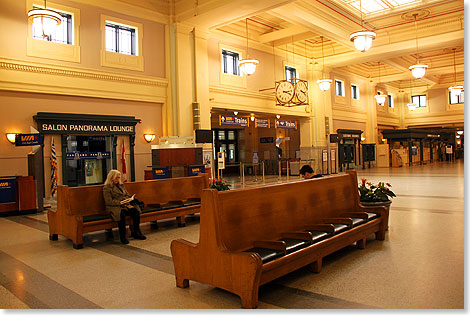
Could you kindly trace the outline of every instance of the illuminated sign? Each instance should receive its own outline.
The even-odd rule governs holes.
[[[195,165],[191,166],[188,166],[188,175],[191,176],[196,176],[200,173],[204,173],[205,171],[205,166],[203,165]]]
[[[169,168],[167,167],[153,167],[152,170],[153,179],[161,179],[170,178],[169,173]]]
[[[17,134],[15,138],[15,146],[27,146],[40,145],[41,143],[41,138],[39,133],[34,133],[36,134]]]
[[[297,122],[295,121],[280,120],[276,120],[276,128],[285,129],[297,129]]]
[[[255,119],[255,127],[258,128],[270,128],[270,120],[268,119]]]
[[[219,125],[222,126],[231,126],[248,127],[249,125],[249,121],[248,117],[229,116],[219,115]]]

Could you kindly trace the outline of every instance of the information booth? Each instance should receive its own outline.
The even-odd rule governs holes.
[[[361,161],[361,149],[360,151],[361,143],[361,134],[364,133],[360,130],[344,129],[337,129],[337,133],[339,137],[338,150],[338,158],[339,170],[355,168],[356,165],[360,165]]]

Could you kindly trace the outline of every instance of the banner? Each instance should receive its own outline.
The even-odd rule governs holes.
[[[193,166],[188,166],[188,176],[196,176],[200,173],[204,173],[205,171],[205,166],[203,165],[191,165]]]
[[[153,179],[161,179],[170,178],[169,173],[169,168],[167,167],[155,167],[153,168],[152,169],[152,175]]]
[[[280,120],[276,120],[276,128],[285,129],[297,129],[297,122],[295,121]]]
[[[16,202],[16,178],[3,178],[1,179],[0,180],[0,204],[5,203],[12,203]]]
[[[52,137],[51,146],[51,155],[50,159],[51,171],[51,195],[53,198],[57,191],[57,168],[58,170],[57,163],[56,151],[55,148],[54,140]]]
[[[41,138],[39,133],[34,133],[36,134],[17,134],[15,137],[15,146],[29,146],[40,145],[41,143]]]
[[[219,115],[219,125],[222,126],[231,126],[248,127],[249,125],[249,121],[248,117],[228,116],[223,115]]]
[[[127,182],[127,178],[126,174],[127,172],[127,168],[125,156],[125,152],[124,139],[122,142],[122,153],[121,157],[122,167],[122,182]]]

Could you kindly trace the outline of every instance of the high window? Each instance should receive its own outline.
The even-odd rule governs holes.
[[[136,46],[136,31],[134,28],[117,24],[112,23],[107,21],[105,26],[106,30],[106,51],[115,52],[128,55],[137,55]]]
[[[42,36],[42,29],[40,23],[32,23],[32,37],[35,39],[48,41],[65,44],[73,44],[73,32],[72,15],[62,12],[56,10],[61,16],[61,23],[56,29],[54,33],[49,36],[45,37]],[[34,6],[35,9],[39,9],[39,7]]]
[[[224,73],[234,75],[239,75],[239,54],[235,52],[227,50],[222,50],[223,70]]]
[[[344,83],[343,81],[339,80],[335,80],[336,91],[336,95],[341,96],[345,96]]]
[[[464,90],[462,90],[460,94],[454,95],[452,95],[449,91],[449,100],[450,104],[460,104],[464,103]]]
[[[290,66],[285,66],[285,71],[286,79],[294,84],[295,82],[295,78],[297,78],[297,73],[295,68]]]
[[[427,105],[426,95],[413,95],[411,101],[418,107],[426,107]]]
[[[353,99],[357,99],[358,101],[359,97],[359,87],[357,85],[353,84],[351,84],[351,96]]]
[[[388,107],[390,108],[394,108],[393,97],[391,94],[388,94]]]

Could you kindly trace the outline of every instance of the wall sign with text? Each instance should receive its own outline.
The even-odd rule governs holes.
[[[219,115],[219,125],[222,126],[231,126],[248,127],[249,125],[249,121],[248,117],[231,116]]]
[[[39,133],[36,133],[32,134],[17,134],[15,137],[15,146],[26,146],[41,145],[41,138]]]
[[[296,130],[297,128],[297,123],[296,121],[280,120],[276,120],[276,128],[285,129],[292,129]]]
[[[255,127],[258,128],[270,128],[270,120],[268,119],[260,119],[256,118],[255,121]]]
[[[66,159],[69,160],[93,159],[110,159],[110,152],[67,152],[66,155]]]

